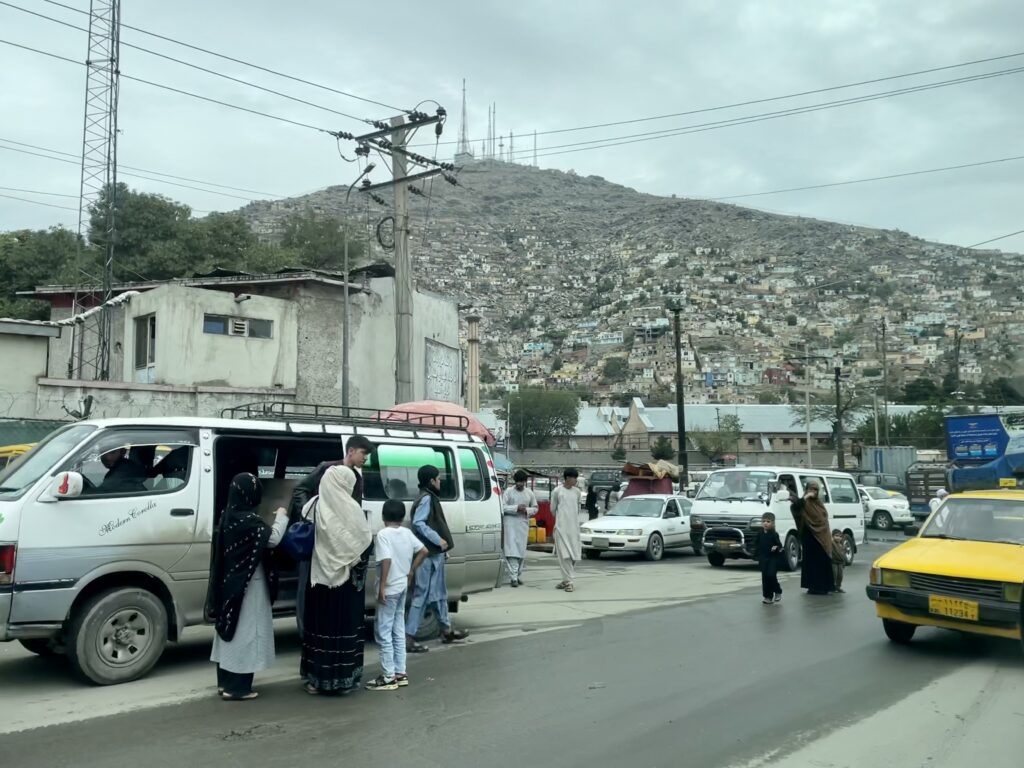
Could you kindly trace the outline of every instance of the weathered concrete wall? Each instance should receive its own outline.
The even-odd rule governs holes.
[[[36,384],[38,378],[46,375],[48,358],[48,349],[51,339],[45,336],[30,336],[0,333],[0,417],[21,418],[28,418],[34,415]]]
[[[134,298],[128,306],[127,317],[122,320],[124,353],[120,380],[127,382],[135,381],[134,351],[136,318],[154,314],[156,318],[156,383],[177,386],[201,386],[294,389],[297,381],[296,307],[293,302],[254,295],[244,302],[236,302],[231,293],[170,285],[165,285]],[[273,321],[272,338],[267,339],[203,333],[204,318],[206,314]]]
[[[82,413],[88,396],[92,396],[90,418],[130,418],[160,416],[220,416],[222,409],[260,401],[294,401],[294,390],[199,387],[177,387],[165,385],[148,385],[117,382],[93,382],[40,379],[33,406],[34,416],[41,419],[68,419],[67,409]]]

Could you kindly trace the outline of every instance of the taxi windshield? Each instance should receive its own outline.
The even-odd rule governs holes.
[[[731,501],[746,500],[760,500],[760,494],[770,494],[769,483],[776,481],[776,473],[767,471],[753,471],[729,470],[712,473],[701,487],[697,499],[727,500]]]
[[[921,538],[940,538],[1024,545],[1024,499],[948,498],[945,503],[930,519],[921,533]]]
[[[657,518],[661,516],[663,502],[661,499],[643,498],[633,498],[627,497],[619,502],[611,514],[617,517],[644,517]]]

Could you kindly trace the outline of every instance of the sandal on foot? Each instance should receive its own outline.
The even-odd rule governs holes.
[[[558,584],[557,584],[555,588],[557,589],[564,590],[568,586],[566,582],[562,582]]]
[[[319,695],[320,691],[316,687],[311,684],[306,683],[304,687],[305,692],[310,695]]]
[[[573,592],[574,592],[574,585],[570,583],[571,584],[567,584],[564,588],[564,591],[568,593]]]
[[[221,693],[222,699],[226,701],[246,701],[258,698],[259,694],[255,691],[251,691],[243,696],[236,696],[225,692]]]
[[[463,641],[469,636],[469,633],[463,630],[452,630],[446,633],[442,633],[441,640],[443,644],[450,644]]]
[[[407,645],[406,649],[407,653],[421,654],[424,653],[429,652],[430,649],[426,646],[418,642],[414,642]]]

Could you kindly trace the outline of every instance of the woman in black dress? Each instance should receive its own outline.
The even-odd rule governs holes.
[[[806,484],[804,497],[793,502],[792,507],[793,516],[800,534],[803,557],[801,576],[801,587],[807,589],[810,595],[824,595],[835,591],[835,587],[831,556],[832,550],[831,528],[826,508],[819,498],[820,488],[817,482],[811,481]]]

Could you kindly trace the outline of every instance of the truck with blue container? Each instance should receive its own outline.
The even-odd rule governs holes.
[[[948,475],[950,490],[961,491],[1024,487],[1024,411],[946,416],[947,455],[952,463]]]

